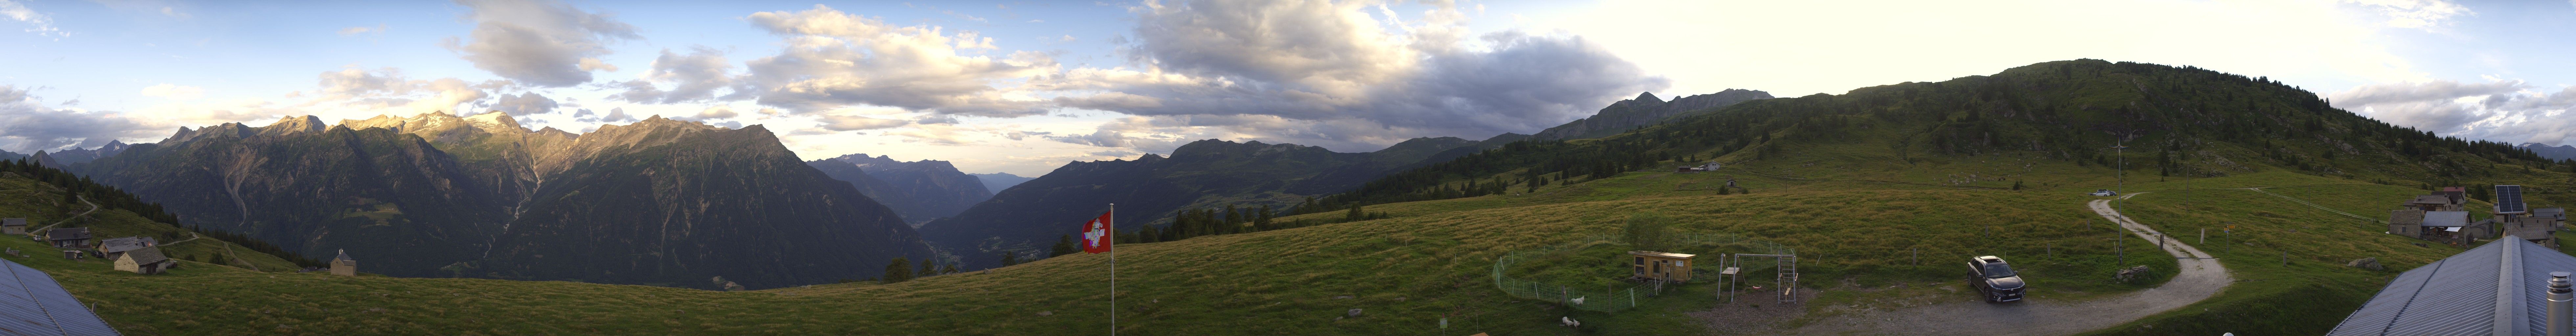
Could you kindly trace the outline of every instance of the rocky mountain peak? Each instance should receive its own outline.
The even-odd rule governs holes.
[[[466,122],[483,131],[496,134],[519,134],[531,132],[522,126],[512,117],[505,113],[497,110],[462,118]]]
[[[325,130],[325,124],[317,117],[310,115],[283,117],[270,125],[258,128],[258,134],[265,135],[275,135],[305,133],[317,133]]]

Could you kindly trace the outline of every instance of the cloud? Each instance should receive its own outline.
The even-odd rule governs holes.
[[[592,70],[616,71],[615,67],[601,62],[598,58],[612,52],[603,43],[624,39],[642,39],[633,26],[617,21],[610,14],[585,12],[560,2],[545,0],[457,0],[472,11],[467,17],[478,23],[467,43],[452,37],[445,42],[446,47],[464,54],[463,58],[481,69],[514,81],[540,87],[566,87],[592,81]]]
[[[497,96],[491,107],[496,110],[502,111],[512,116],[519,116],[548,113],[560,106],[555,100],[533,92],[524,92],[516,95],[505,94]]]
[[[0,85],[0,149],[25,154],[40,150],[59,150],[76,145],[98,145],[110,140],[153,135],[158,128],[136,119],[113,112],[96,112],[47,107],[27,90],[10,85]]]
[[[2452,2],[2440,0],[2341,0],[2341,2],[2356,4],[2386,17],[2382,24],[2390,27],[2422,29],[2447,25],[2452,18],[2463,15],[2476,15],[2473,11]]]
[[[2357,112],[2376,119],[2449,136],[2510,142],[2535,142],[2556,145],[2576,140],[2576,118],[2569,118],[2569,110],[2576,110],[2576,87],[2564,88],[2554,93],[2544,92],[2522,80],[2498,79],[2483,83],[2463,83],[2445,80],[2390,83],[2368,85],[2328,95],[2336,107]]]
[[[757,95],[759,104],[787,109],[796,113],[813,113],[851,105],[874,105],[945,114],[993,116],[1022,116],[1043,114],[1047,103],[1013,87],[997,87],[1003,80],[1045,75],[1059,68],[1052,59],[1041,53],[1017,52],[1004,59],[960,54],[962,49],[991,49],[991,39],[968,32],[946,34],[937,26],[893,26],[879,20],[844,13],[819,4],[812,9],[799,12],[760,12],[747,17],[754,26],[785,37],[786,48],[776,55],[747,61],[748,75],[742,78]]]
[[[69,35],[56,28],[49,16],[26,7],[21,3],[13,0],[0,0],[0,16],[13,20],[25,23],[31,26],[24,31],[44,36],[63,37]]]
[[[625,88],[625,92],[610,96],[611,98],[632,102],[669,104],[684,102],[718,100],[715,91],[734,84],[734,75],[729,72],[733,65],[724,57],[722,52],[705,46],[694,46],[688,55],[678,54],[666,49],[652,64],[652,68],[642,79],[613,84],[612,88]],[[749,89],[738,89],[723,99],[748,99]],[[658,88],[655,83],[667,83],[672,85],[672,89],[665,91]]]
[[[380,34],[386,31],[390,27],[384,23],[373,27],[363,26],[356,26],[344,28],[337,31],[337,34],[341,36],[353,36],[361,34],[372,33]]]
[[[1506,132],[1531,132],[1578,118],[1620,98],[1664,88],[1669,84],[1581,37],[1499,32],[1466,41],[1464,16],[1445,4],[1410,22],[1372,15],[1373,3],[1193,1],[1168,5],[1152,2],[1130,9],[1138,15],[1134,43],[1123,48],[1142,70],[1078,69],[1032,83],[1051,89],[1100,92],[1054,98],[1061,106],[1119,112],[1139,116],[1117,120],[1090,134],[1051,136],[1055,140],[1093,145],[1163,150],[1193,138],[1245,139],[1321,146],[1343,151],[1371,151],[1412,137],[1437,136],[1483,137]],[[1388,20],[1400,25],[1387,30]]]
[[[882,119],[860,116],[824,115],[820,118],[826,123],[821,127],[835,131],[851,131],[888,128],[903,126],[910,123],[904,120]]]
[[[606,114],[591,118],[589,109],[583,109],[575,115],[576,120],[580,122],[591,123],[624,123],[637,121],[638,119],[625,113],[622,108],[613,108]]]
[[[164,83],[144,88],[140,93],[145,96],[166,98],[176,100],[194,100],[203,97],[204,90],[202,88],[190,86],[182,86]]]
[[[501,83],[471,84],[455,78],[443,78],[431,80],[409,80],[397,69],[388,67],[370,71],[356,66],[348,66],[341,70],[322,72],[318,77],[317,89],[313,91],[315,97],[302,105],[309,106],[328,103],[363,109],[407,108],[413,112],[451,111],[459,104],[481,100],[490,97],[485,88],[499,87]]]

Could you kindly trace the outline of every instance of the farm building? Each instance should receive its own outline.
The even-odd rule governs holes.
[[[2423,225],[2425,211],[2409,209],[2410,210],[2392,210],[2387,233],[2421,239],[2427,238],[2427,233]]]
[[[2440,195],[2422,195],[2416,197],[2403,205],[2407,208],[2425,211],[2461,211],[2461,203],[2453,202],[2450,198]]]
[[[136,236],[134,237],[126,237],[106,239],[101,241],[98,247],[106,259],[117,259],[122,253],[138,249],[157,246],[156,238]]]
[[[2468,220],[2470,213],[2463,211],[2425,211],[2421,227],[2428,232],[2427,239],[2445,240],[2464,243],[2472,242],[2483,237],[2484,230],[2473,228]]]
[[[114,269],[122,271],[127,271],[142,274],[158,274],[164,272],[177,262],[168,258],[156,247],[145,246],[140,248],[129,250],[111,257],[114,261]]]
[[[26,218],[0,218],[0,234],[9,234],[13,235],[26,234],[27,224]]]
[[[2520,237],[2538,237],[2525,239],[2547,246],[2556,246],[2554,235],[2556,222],[2552,219],[2539,217],[2520,217],[2501,222],[2504,235]]]
[[[1691,276],[1690,266],[1691,260],[1696,255],[1646,251],[1631,251],[1633,271],[1632,279],[1655,280],[1661,280],[1675,282],[1687,282]]]
[[[2465,204],[2468,198],[2464,187],[2443,187],[2433,194],[2448,197],[2451,203],[2458,204]]]
[[[56,248],[87,248],[92,246],[90,242],[91,234],[88,228],[57,228],[46,231],[42,238]]]
[[[356,276],[356,270],[355,261],[346,254],[345,249],[341,249],[336,258],[330,261],[330,271],[332,275],[349,276]]]
[[[2372,298],[2326,334],[2334,336],[2371,335],[2540,335],[2548,328],[2546,287],[2554,271],[2576,271],[2576,257],[2520,239],[2504,239],[2401,273]]]
[[[70,294],[45,272],[0,259],[0,293],[9,293],[0,297],[0,331],[22,335],[118,335],[117,331],[109,326],[84,304]]]

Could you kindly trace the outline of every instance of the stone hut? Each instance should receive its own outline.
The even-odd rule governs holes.
[[[177,262],[168,258],[156,247],[147,246],[136,249],[126,251],[118,254],[113,258],[116,270],[133,272],[140,274],[156,274],[163,273]]]
[[[49,242],[51,246],[58,248],[88,248],[92,246],[90,242],[91,234],[88,228],[57,228],[47,230],[43,236],[43,240]]]
[[[342,249],[334,259],[330,261],[330,271],[333,275],[348,276],[354,276],[357,274],[356,267],[356,262],[346,254],[345,249]]]
[[[0,234],[20,235],[27,234],[26,230],[28,229],[26,218],[0,218]]]

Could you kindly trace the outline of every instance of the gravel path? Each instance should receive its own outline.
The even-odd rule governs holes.
[[[2076,302],[2052,301],[2045,297],[2032,297],[2016,303],[1988,304],[1971,295],[1957,295],[1957,301],[1904,309],[1833,317],[1793,330],[1793,334],[1814,335],[2068,335],[2106,328],[2190,304],[2210,297],[2233,281],[2222,265],[2198,249],[2181,243],[2181,239],[2172,239],[2163,250],[2180,259],[2180,274],[2158,287],[2106,298]],[[2160,233],[2128,219],[2115,210],[2110,200],[2093,200],[2089,205],[2093,211],[2129,230],[2135,235],[2152,242]],[[2141,193],[2120,197],[2125,199]]]

